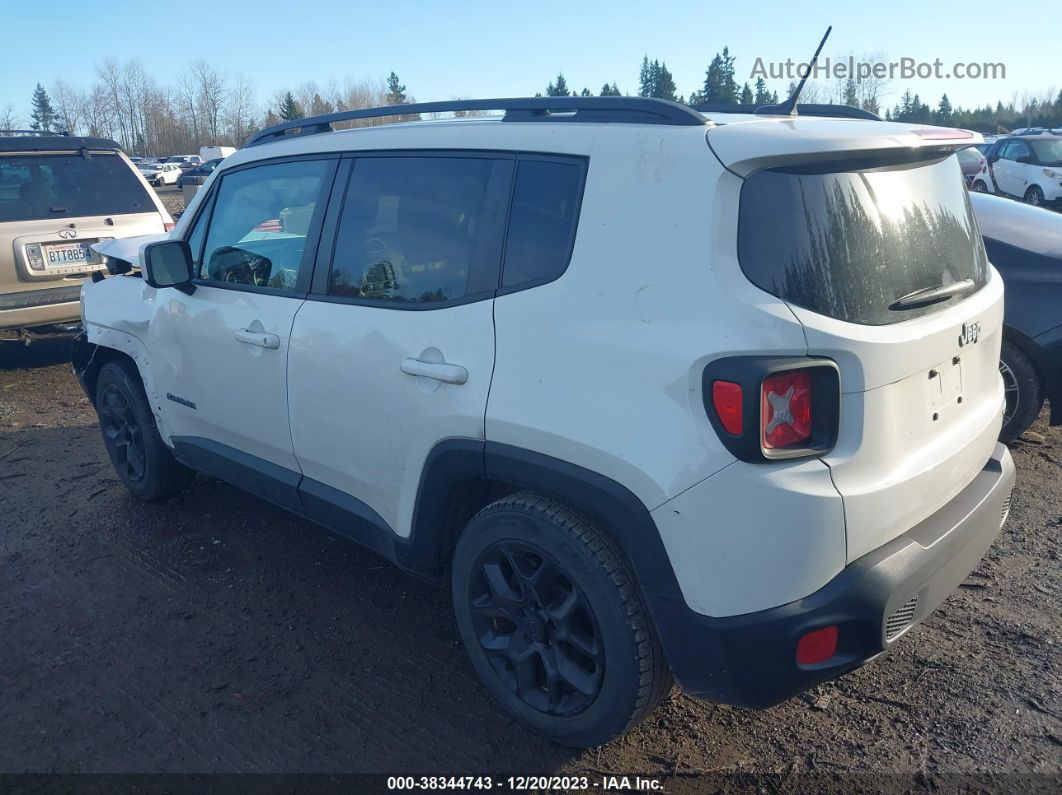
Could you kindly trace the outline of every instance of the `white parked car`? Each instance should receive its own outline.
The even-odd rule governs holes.
[[[168,240],[99,246],[124,274],[88,285],[82,297],[87,331],[74,345],[75,368],[100,417],[104,443],[120,478],[135,497],[150,501],[181,494],[199,470],[226,480],[375,550],[405,570],[450,583],[460,637],[486,687],[517,720],[558,742],[579,746],[603,743],[640,721],[668,694],[673,680],[696,697],[751,707],[766,707],[859,666],[896,644],[975,568],[1005,520],[1014,474],[1008,450],[997,443],[1005,397],[998,370],[1004,286],[986,258],[953,150],[972,142],[967,132],[854,119],[711,114],[652,98],[549,98],[461,101],[350,111],[343,118],[501,108],[505,117],[386,125],[331,132],[327,120],[303,119],[264,131],[213,171]]]
[[[175,184],[182,173],[180,168],[176,163],[167,162],[163,163],[143,163],[138,166],[138,170],[151,185],[157,187]]]
[[[974,175],[971,187],[974,191],[994,193],[1020,199],[1037,206],[1062,203],[1062,136],[1036,134],[1025,136],[1013,136],[998,139],[986,153],[985,162],[978,174]]]

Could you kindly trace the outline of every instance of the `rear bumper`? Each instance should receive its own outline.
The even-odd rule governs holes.
[[[661,638],[673,638],[665,649],[676,679],[688,694],[709,700],[754,708],[769,707],[813,686],[857,668],[884,651],[937,607],[976,566],[1000,530],[1014,482],[1014,469],[1007,447],[997,445],[990,460],[972,482],[950,502],[906,533],[848,565],[833,580],[810,596],[780,607],[728,618],[712,618],[692,611],[677,598],[653,607]],[[834,657],[811,667],[795,663],[796,643],[806,632],[829,625],[839,625],[838,651]]]
[[[81,284],[65,286],[0,294],[0,330],[25,328],[80,321],[80,298]]]

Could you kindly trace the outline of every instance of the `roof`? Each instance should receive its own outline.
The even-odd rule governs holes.
[[[60,135],[54,136],[10,136],[0,134],[0,152],[45,151],[90,149],[105,150],[117,150],[121,147],[115,141],[103,138]]]

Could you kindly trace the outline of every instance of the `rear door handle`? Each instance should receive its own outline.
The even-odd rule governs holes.
[[[268,349],[278,349],[280,344],[280,339],[278,335],[262,331],[256,331],[245,328],[237,329],[234,335],[236,340]]]
[[[455,364],[427,362],[410,357],[404,359],[401,363],[402,372],[411,375],[429,378],[451,384],[465,384],[468,377],[468,371],[463,367]]]

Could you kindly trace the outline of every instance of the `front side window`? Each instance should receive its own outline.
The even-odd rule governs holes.
[[[523,159],[518,164],[506,244],[502,286],[509,287],[530,283],[542,283],[557,278],[567,268],[576,225],[581,194],[583,165],[579,162]]]
[[[505,189],[513,161],[489,158],[412,156],[408,157],[365,157],[355,160],[340,221],[327,292],[334,296],[406,304],[443,304],[495,289],[504,220]]]
[[[215,200],[198,273],[199,278],[209,281],[274,289],[294,289],[306,256],[306,242],[316,209],[321,202],[332,163],[326,160],[307,160],[263,165],[223,175]]]

